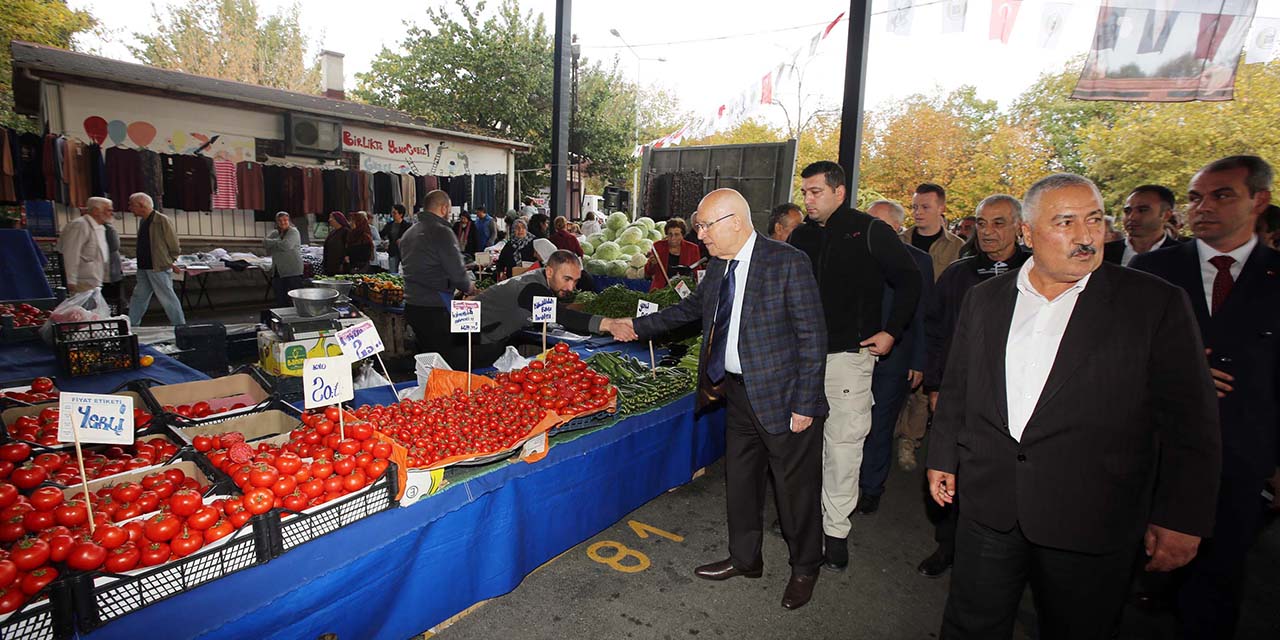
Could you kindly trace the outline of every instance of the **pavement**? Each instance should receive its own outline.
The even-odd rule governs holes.
[[[783,539],[766,532],[764,543],[764,577],[756,580],[737,578],[718,583],[695,578],[693,567],[727,557],[724,517],[724,477],[722,460],[708,468],[706,474],[647,503],[612,526],[542,566],[507,595],[483,603],[449,625],[421,637],[455,640],[506,638],[561,640],[642,639],[901,639],[937,638],[949,582],[948,578],[926,579],[915,572],[916,564],[934,550],[933,529],[926,516],[923,471],[904,472],[894,468],[878,513],[854,516],[849,545],[850,565],[845,573],[822,571],[812,602],[797,611],[786,611],[779,605],[789,572]],[[1255,550],[1238,639],[1280,639],[1280,611],[1274,606],[1280,591],[1280,519],[1272,517]],[[1123,640],[1173,638],[1173,621],[1170,613],[1151,615],[1128,606],[1117,638]],[[1014,639],[1035,639],[1035,616],[1029,592],[1023,599]]]

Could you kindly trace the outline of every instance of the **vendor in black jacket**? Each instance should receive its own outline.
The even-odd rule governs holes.
[[[984,198],[976,208],[977,222],[974,235],[979,253],[956,261],[946,268],[935,284],[933,301],[927,312],[925,323],[927,361],[923,385],[929,394],[931,406],[936,404],[940,385],[963,300],[968,291],[978,284],[998,275],[1019,269],[1032,254],[1017,243],[1021,219],[1022,205],[1014,196],[999,194]],[[955,547],[956,508],[953,504],[938,522],[935,532],[938,549],[918,565],[917,571],[927,577],[940,577],[951,565]]]

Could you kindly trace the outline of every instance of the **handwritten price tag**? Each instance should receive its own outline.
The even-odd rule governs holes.
[[[557,301],[556,297],[547,296],[533,296],[532,319],[532,323],[552,323],[556,322]]]
[[[481,302],[473,300],[453,300],[450,307],[451,333],[475,333],[480,332],[481,320]]]
[[[372,321],[365,321],[337,332],[336,337],[345,355],[354,360],[361,360],[382,352],[386,349]]]
[[[676,283],[675,288],[676,291],[682,300],[690,296],[692,293],[687,284],[682,280],[681,280]]]
[[[134,427],[133,398],[125,396],[64,392],[59,397],[59,420],[58,441],[63,442],[74,442],[77,436],[81,443],[130,444],[134,442]]]
[[[636,317],[643,317],[658,312],[659,306],[655,303],[639,299],[638,304]]]
[[[353,400],[354,392],[351,371],[351,361],[347,355],[329,357],[309,358],[304,361],[303,374],[304,390],[304,404],[306,409],[331,405]]]

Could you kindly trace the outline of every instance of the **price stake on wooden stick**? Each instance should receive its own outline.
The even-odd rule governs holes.
[[[636,317],[643,317],[657,312],[659,309],[658,305],[655,303],[639,299],[638,304]],[[651,365],[651,376],[656,378],[656,361],[654,347],[652,339],[649,339],[649,346]]]
[[[381,352],[386,350],[374,323],[367,320],[338,331],[335,335],[344,354],[354,361],[358,361],[370,357],[375,357],[394,396],[396,392],[391,377],[380,356]]]
[[[345,439],[344,411],[341,406],[342,402],[353,400],[354,392],[351,370],[352,362],[347,355],[329,357],[309,358],[304,361],[303,373],[304,393],[304,408],[309,409],[338,404],[339,416],[340,438]]]
[[[134,427],[133,398],[128,396],[64,392],[59,396],[59,417],[58,442],[74,442],[78,467],[80,472],[91,535],[95,528],[81,443],[117,444],[122,445],[132,444],[135,438]]]
[[[531,322],[542,324],[542,350],[544,353],[547,349],[547,338],[548,324],[556,322],[557,300],[554,296],[533,296]]]
[[[450,305],[451,333],[466,333],[467,345],[467,393],[471,394],[472,346],[472,338],[470,334],[480,332],[481,320],[481,302],[474,300],[451,300]]]

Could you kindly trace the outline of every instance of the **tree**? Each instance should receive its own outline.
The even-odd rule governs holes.
[[[140,46],[129,46],[131,53],[145,64],[167,69],[311,94],[319,93],[321,88],[319,63],[313,60],[309,65],[306,59],[309,42],[299,23],[300,6],[295,3],[264,19],[260,15],[256,0],[221,0],[211,3],[200,0],[187,0],[186,4],[170,8],[168,16],[161,16],[158,9],[153,9],[154,18],[158,26],[154,33],[133,33]]]
[[[12,90],[12,78],[11,41],[17,40],[70,49],[73,36],[91,29],[96,25],[95,19],[86,11],[69,9],[62,0],[6,0],[0,3],[0,123],[23,131],[36,132],[40,126],[29,118],[15,114]]]
[[[1096,124],[1105,127],[1112,127],[1119,116],[1133,107],[1130,103],[1102,101],[1075,100],[1070,97],[1077,81],[1084,58],[1080,56],[1068,63],[1061,72],[1053,74],[1045,73],[1015,100],[1010,111],[1012,122],[1037,130],[1052,148],[1052,169],[1084,175],[1088,168],[1082,155],[1083,131]]]

